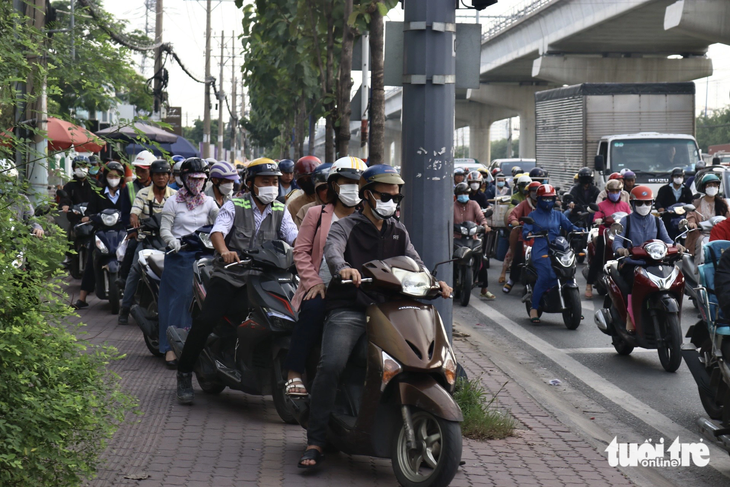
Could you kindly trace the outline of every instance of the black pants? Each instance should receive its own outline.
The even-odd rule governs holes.
[[[94,248],[90,243],[87,248],[87,257],[83,275],[82,274],[81,286],[81,290],[91,293],[95,292],[96,280],[93,257],[94,257]]]
[[[126,280],[127,276],[128,276],[136,253],[137,253],[138,243],[137,239],[131,239],[128,244],[125,254],[124,258],[120,267],[119,276],[122,280]]]
[[[213,277],[210,282],[202,310],[193,320],[192,326],[185,343],[183,351],[178,363],[178,372],[192,372],[197,361],[199,355],[204,348],[208,337],[218,323],[233,310],[244,308],[247,302],[246,286],[236,287],[221,278]]]
[[[618,283],[620,289],[624,295],[625,299],[631,292],[633,287],[634,275],[634,270],[637,265],[629,264],[623,264],[619,270],[619,274],[623,281],[623,283]]]
[[[594,243],[595,252],[594,257],[589,264],[589,268],[587,278],[587,284],[594,284],[603,264],[605,249],[604,237],[600,234],[596,239]]]
[[[299,311],[299,321],[298,321],[291,339],[291,346],[288,352],[285,367],[289,370],[302,374],[305,370],[307,358],[308,358],[312,348],[317,344],[321,343],[325,317],[325,300],[319,296],[314,297],[316,298],[302,301]]]
[[[524,246],[523,242],[519,241],[513,254],[512,258],[512,262],[510,268],[510,281],[514,284],[519,283],[521,274],[522,265],[524,262]]]

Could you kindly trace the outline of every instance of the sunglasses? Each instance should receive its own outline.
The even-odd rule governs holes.
[[[398,205],[402,200],[404,196],[400,193],[393,195],[388,193],[384,193],[374,190],[369,190],[374,194],[378,194],[382,202],[386,203],[392,200]]]
[[[652,205],[652,201],[648,200],[650,201],[635,201],[636,206],[650,206]]]

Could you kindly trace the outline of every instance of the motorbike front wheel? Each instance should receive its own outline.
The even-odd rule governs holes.
[[[73,279],[81,279],[83,275],[83,269],[82,258],[85,258],[85,255],[80,248],[75,255],[71,255],[69,271]]]
[[[107,297],[110,303],[111,307],[111,314],[118,314],[120,307],[120,302],[119,289],[116,282],[117,273],[111,273],[105,270],[104,273],[105,278],[107,287]]]
[[[281,351],[275,360],[279,363],[278,369],[282,377],[277,377],[277,367],[273,367],[271,375],[271,385],[273,401],[277,412],[281,420],[287,424],[298,424],[298,423],[292,411],[292,407],[286,397],[285,385],[287,378],[287,372],[285,366],[287,351]]]
[[[439,487],[449,485],[455,475],[460,463],[462,450],[462,437],[459,423],[448,421],[421,410],[416,410],[412,416],[415,439],[415,449],[408,449],[405,425],[401,426],[400,431],[394,436],[391,461],[393,469],[399,484],[405,487]]]
[[[668,372],[675,372],[680,366],[682,359],[681,353],[682,335],[679,319],[677,313],[667,313],[664,320],[659,321],[665,323],[666,330],[665,343],[658,348],[658,354],[663,368]]]
[[[574,330],[578,328],[581,323],[582,317],[582,308],[580,294],[577,288],[567,288],[564,297],[564,301],[567,309],[562,312],[564,324],[570,330]]]
[[[470,300],[472,287],[473,287],[473,276],[472,269],[467,266],[462,266],[460,269],[461,277],[460,304],[464,307],[468,306]]]
[[[702,387],[698,387],[700,399],[703,406],[708,415],[711,419],[720,420],[723,416],[723,397],[725,392],[724,382],[720,379],[718,387],[714,388],[715,396],[715,400],[706,393]],[[712,377],[713,373],[720,373],[717,363],[711,361],[712,347],[712,340],[708,337],[700,348],[700,354],[704,359],[705,368],[709,376]]]

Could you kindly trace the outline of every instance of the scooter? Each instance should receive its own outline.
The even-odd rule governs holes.
[[[290,338],[299,315],[290,304],[297,285],[297,279],[293,272],[293,250],[285,241],[275,240],[266,242],[259,248],[241,252],[241,262],[228,265],[241,265],[252,271],[247,277],[246,290],[248,297],[248,306],[244,308],[240,306],[217,324],[195,366],[196,378],[202,390],[210,394],[218,394],[227,387],[255,395],[272,395],[277,412],[284,422],[292,424],[296,423],[290,406],[285,399],[286,372],[284,366]],[[193,316],[201,311],[213,269],[213,258],[207,257],[195,262]],[[168,338],[177,356],[181,356],[187,334],[185,330],[170,326],[167,332]]]
[[[330,417],[327,434],[328,442],[344,453],[391,459],[396,478],[402,486],[446,486],[451,482],[458,468],[462,451],[462,440],[460,424],[463,419],[462,412],[452,396],[457,376],[457,363],[439,315],[434,306],[420,300],[438,298],[440,291],[435,277],[408,257],[402,256],[368,262],[362,266],[362,290],[384,296],[384,301],[367,307],[366,333],[355,348],[341,377],[333,413]],[[293,405],[296,420],[306,429],[309,417],[309,397],[286,396]],[[307,372],[307,378],[314,377],[314,370]],[[345,285],[352,281],[338,281]]]
[[[697,228],[684,232],[687,234],[694,232],[701,232],[701,237],[697,238],[695,246],[695,252],[694,256],[688,253],[682,256],[681,268],[685,276],[687,284],[685,287],[685,293],[691,300],[695,308],[699,308],[700,299],[698,289],[700,279],[698,267],[704,263],[704,254],[703,249],[709,241],[711,230],[717,224],[726,219],[724,216],[716,216],[698,223]],[[680,223],[682,229],[686,229],[686,220]]]
[[[121,219],[121,211],[111,208],[102,210],[99,214],[90,217],[97,229],[94,238],[93,261],[95,276],[95,293],[98,299],[105,299],[110,302],[112,314],[118,314],[120,306],[120,290],[116,283],[117,274],[120,266],[116,253],[118,247],[126,237],[127,233],[125,230],[117,230]]]
[[[668,247],[663,241],[656,239],[631,248],[629,256],[608,261],[604,267],[603,281],[608,293],[603,308],[596,311],[594,317],[595,324],[603,333],[612,336],[612,344],[619,355],[629,355],[635,347],[657,349],[661,364],[667,372],[674,372],[679,368],[682,359],[680,349],[682,343],[681,324],[681,307],[685,283],[682,271],[675,263],[682,257],[676,246]],[[619,274],[618,266],[621,259],[626,263],[635,265],[633,289],[629,289],[627,284]],[[633,245],[630,240],[621,236],[624,227],[619,223],[614,223],[611,228],[615,238],[621,238]]]
[[[594,202],[587,205],[581,205],[576,203],[574,207],[570,212],[570,221],[580,227],[588,228],[592,223],[592,214],[596,211],[598,211],[598,207]],[[575,253],[578,263],[582,264],[585,260],[587,255],[588,237],[588,233],[584,233],[578,238],[571,238],[570,244]],[[565,193],[562,197],[562,207],[566,207],[571,203],[575,202],[573,196],[569,193]]]
[[[548,250],[551,266],[557,277],[557,284],[543,294],[538,311],[538,316],[545,312],[550,313],[562,313],[563,321],[566,327],[571,330],[577,329],[583,319],[580,294],[575,278],[577,264],[576,257],[570,242],[573,238],[582,238],[587,232],[569,232],[568,237],[558,236],[555,241],[549,243]],[[537,271],[532,262],[532,246],[526,246],[524,263],[522,269],[521,276],[526,292],[522,299],[525,304],[528,315],[530,314],[533,288],[537,280]],[[543,238],[548,239],[547,230],[528,235],[527,239]],[[530,216],[519,218],[522,223],[534,224],[534,220]]]
[[[612,247],[614,239],[613,233],[607,230],[615,223],[619,223],[629,213],[621,212],[616,212],[608,216],[603,220],[599,219],[595,221],[593,227],[589,233],[587,253],[589,265],[596,259],[601,259],[601,268],[594,285],[597,291],[601,295],[605,295],[607,291],[603,284],[602,278],[603,276],[603,265],[614,257]],[[598,239],[602,239],[604,244],[604,250],[603,255],[596,255],[596,247],[595,243]],[[590,269],[590,265],[583,268],[582,273],[584,278],[588,279],[588,274]],[[602,225],[604,227],[602,232],[601,230]]]
[[[80,279],[83,275],[90,246],[94,231],[93,226],[90,221],[86,223],[78,223],[72,227],[72,233],[71,238],[73,242],[75,254],[70,256],[70,263],[69,268],[71,276],[75,279]],[[82,218],[84,216],[89,203],[80,203],[73,206],[70,211]]]
[[[468,306],[475,280],[477,280],[479,272],[483,263],[483,243],[480,237],[485,233],[485,228],[482,226],[470,221],[466,221],[462,223],[454,225],[454,232],[460,236],[454,238],[454,247],[453,258],[455,262],[454,283],[454,287],[456,296],[463,307]]]

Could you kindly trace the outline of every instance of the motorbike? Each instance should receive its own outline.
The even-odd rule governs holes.
[[[484,259],[483,254],[483,243],[481,237],[485,232],[485,228],[482,226],[470,221],[466,221],[462,223],[454,225],[454,232],[460,236],[454,238],[454,247],[453,258],[455,263],[454,282],[454,287],[456,296],[459,300],[461,306],[468,306],[474,284],[477,279]]]
[[[121,219],[121,211],[109,208],[103,210],[97,215],[91,217],[96,231],[94,237],[93,260],[96,287],[95,292],[98,299],[105,299],[110,302],[112,314],[118,314],[120,306],[120,296],[121,292],[116,282],[117,275],[120,265],[116,252],[118,247],[127,236],[126,230],[116,230]]]
[[[660,213],[660,216],[664,222],[669,237],[673,239],[685,230],[679,227],[681,227],[687,213],[695,210],[694,205],[681,203],[675,203]]]
[[[463,419],[462,412],[452,396],[457,376],[457,362],[439,315],[434,306],[419,301],[434,299],[441,294],[433,273],[421,269],[410,257],[400,256],[381,261],[375,260],[361,266],[363,292],[374,292],[383,297],[382,302],[368,306],[366,333],[355,348],[341,377],[334,409],[328,425],[328,443],[346,454],[390,458],[396,478],[402,486],[446,486],[451,482],[458,468],[462,450],[460,423]],[[309,397],[286,396],[292,404],[296,420],[306,429],[309,417]],[[307,372],[307,378],[314,377],[314,370]],[[339,281],[346,285],[352,281]]]
[[[618,355],[629,355],[635,347],[657,350],[662,367],[668,372],[676,372],[682,361],[680,350],[682,339],[680,319],[682,301],[685,283],[683,274],[676,262],[682,257],[676,246],[670,247],[661,240],[655,239],[631,248],[629,256],[608,261],[604,267],[603,285],[609,290],[603,307],[594,313],[595,324],[603,333],[612,336],[612,343]],[[618,265],[622,260],[626,263],[635,265],[633,289],[630,289],[619,273]],[[614,223],[610,230],[616,238],[621,238],[633,246],[629,239],[619,236],[623,229],[621,223]]]
[[[704,254],[702,250],[709,241],[710,234],[713,227],[720,222],[725,220],[725,216],[714,216],[707,220],[698,223],[697,228],[684,232],[687,234],[694,232],[701,232],[701,237],[696,240],[694,256],[688,253],[682,256],[681,268],[687,283],[685,287],[685,294],[689,297],[695,308],[699,308],[700,299],[698,289],[700,279],[699,270],[699,266],[704,263]],[[686,219],[680,223],[681,228],[686,229]]]
[[[608,230],[614,223],[619,223],[629,213],[621,212],[616,212],[608,216],[603,220],[596,220],[592,228],[589,233],[587,252],[588,262],[591,263],[596,259],[600,259],[602,265],[596,280],[594,286],[600,295],[604,295],[608,292],[604,286],[601,278],[603,275],[603,265],[614,257],[612,247],[614,239],[614,235]],[[603,239],[604,247],[603,255],[596,255],[596,247],[595,243],[599,239]],[[589,271],[590,265],[583,268],[582,273],[583,277],[587,279]],[[605,227],[602,233],[600,229],[601,225]]]
[[[92,237],[94,232],[93,226],[90,221],[86,223],[79,223],[73,226],[71,232],[71,239],[73,242],[75,254],[71,256],[69,268],[71,276],[75,279],[81,279],[84,271]],[[70,211],[82,218],[84,216],[89,203],[80,203],[73,206]]]
[[[592,213],[598,211],[598,207],[594,202],[587,205],[581,205],[576,203],[574,207],[570,212],[570,221],[581,227],[588,228],[592,222]],[[577,238],[571,239],[570,243],[577,258],[577,262],[581,264],[586,260],[588,241],[588,232]],[[562,206],[566,207],[571,203],[575,203],[574,197],[569,193],[565,193],[562,197]]]
[[[562,313],[563,321],[566,327],[571,330],[577,329],[583,319],[580,294],[575,278],[576,266],[576,255],[570,243],[572,239],[581,237],[587,232],[570,232],[567,237],[559,236],[548,245],[548,254],[552,268],[557,278],[557,284],[543,294],[538,311],[538,317],[545,313]],[[532,246],[526,246],[524,262],[522,266],[521,279],[525,289],[525,294],[522,299],[529,317],[531,306],[532,290],[537,280],[537,270],[532,263]],[[548,231],[541,231],[527,236],[528,240],[539,238],[548,238]],[[530,216],[520,217],[520,222],[530,224],[536,224]]]
[[[293,271],[293,250],[285,241],[275,240],[266,242],[259,248],[241,252],[241,262],[228,265],[242,265],[251,271],[247,278],[246,290],[248,298],[248,306],[244,309],[241,305],[217,324],[195,366],[195,375],[202,390],[209,394],[218,394],[228,387],[254,395],[272,395],[277,413],[284,422],[292,424],[296,422],[285,396],[286,371],[284,365],[291,335],[299,314],[292,308],[291,303],[298,281]],[[193,317],[201,311],[213,270],[213,257],[204,257],[194,264],[194,282]],[[181,356],[187,334],[186,330],[170,327],[167,332],[169,340],[177,356]]]

